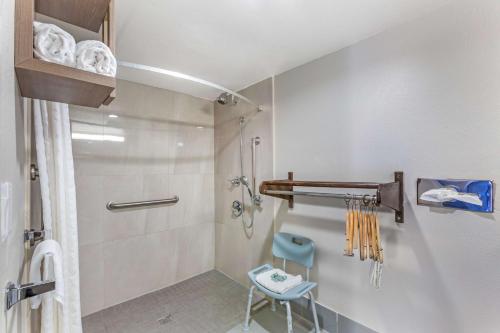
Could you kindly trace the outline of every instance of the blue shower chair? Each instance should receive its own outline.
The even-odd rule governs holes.
[[[309,294],[314,319],[315,331],[320,332],[314,297],[312,291],[318,284],[309,281],[309,272],[313,265],[315,248],[313,241],[307,238],[287,233],[276,233],[273,240],[272,250],[273,256],[283,259],[283,270],[286,271],[286,262],[291,261],[306,267],[306,280],[299,285],[288,291],[282,294],[274,293],[258,283],[255,278],[259,274],[274,268],[272,265],[268,264],[263,265],[248,272],[248,276],[252,283],[249,293],[245,322],[243,327],[244,331],[248,331],[249,327],[250,315],[253,293],[256,288],[268,296],[272,298],[272,307],[275,308],[275,300],[278,300],[281,304],[286,306],[287,316],[287,323],[288,333],[292,333],[293,331],[290,301],[300,298],[306,294]]]

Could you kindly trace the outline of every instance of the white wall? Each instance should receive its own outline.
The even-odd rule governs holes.
[[[391,181],[395,170],[405,171],[405,225],[396,225],[391,214],[383,214],[381,229],[386,260],[381,290],[372,289],[368,280],[369,264],[343,255],[345,210],[343,202],[299,199],[295,209],[288,211],[282,204],[277,217],[277,229],[304,234],[317,242],[318,258],[313,278],[319,280],[319,302],[379,332],[399,333],[498,332],[500,304],[500,237],[499,213],[481,214],[416,206],[416,181],[418,177],[500,179],[500,156],[498,152],[500,137],[500,2],[492,0],[455,2],[424,17],[282,74],[276,78],[275,158],[277,178],[286,178],[286,171],[294,171],[297,179],[311,179],[365,181]]]
[[[73,140],[79,232],[81,291],[82,314],[86,315],[139,296],[165,287],[214,268],[214,155],[213,102],[170,91],[119,80],[117,89],[118,95],[113,103],[98,110],[72,106],[70,112],[73,133],[100,135],[105,134],[123,138],[124,142]],[[176,205],[116,212],[107,211],[105,206],[108,201],[125,202],[167,198],[178,194],[180,200]],[[108,118],[111,113],[119,118]]]
[[[24,167],[26,158],[24,122],[25,118],[15,76],[14,67],[14,0],[2,0],[0,4],[0,153],[0,182],[9,182],[13,185],[12,230],[5,243],[0,241],[0,291],[0,332],[13,333],[25,332],[27,328],[26,314],[22,311],[26,309],[26,302],[17,305],[8,312],[4,312],[5,299],[3,289],[9,281],[22,283],[24,255],[23,232],[25,225],[25,191],[26,180]]]

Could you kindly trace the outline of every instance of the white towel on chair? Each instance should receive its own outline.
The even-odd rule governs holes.
[[[35,57],[45,61],[57,63],[73,67],[75,66],[75,57],[76,43],[74,38],[68,33],[54,24],[49,24],[33,21],[33,28],[34,39],[33,43],[34,53]]]
[[[80,41],[76,46],[76,67],[83,70],[105,75],[115,77],[117,65],[116,59],[107,45],[99,41],[94,40]]]
[[[51,264],[45,264],[44,268],[53,267],[53,274],[50,272],[44,272],[44,278],[46,279],[55,280],[56,284],[55,287],[55,291],[44,295],[41,295],[44,297],[54,297],[55,300],[63,305],[64,293],[63,264],[62,251],[58,242],[54,240],[45,240],[37,245],[32,256],[30,267],[30,281],[34,283],[40,282],[42,281],[41,272],[41,268],[42,260],[50,260]],[[41,296],[39,296],[30,298],[32,309],[37,309],[41,302]]]
[[[267,289],[276,293],[282,294],[301,284],[303,280],[301,275],[297,275],[297,276],[289,274],[280,269],[275,268],[259,274],[256,277],[256,281],[261,285]],[[276,281],[271,278],[275,274],[286,277],[283,281]]]

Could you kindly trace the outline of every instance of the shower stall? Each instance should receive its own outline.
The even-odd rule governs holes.
[[[144,331],[154,328],[174,331],[178,328],[195,330],[196,325],[213,325],[214,332],[230,332],[243,322],[248,284],[246,273],[257,265],[271,261],[271,243],[274,232],[273,217],[273,200],[260,198],[258,187],[259,181],[272,178],[273,167],[272,126],[272,80],[268,79],[235,94],[224,93],[214,102],[166,90],[118,80],[119,95],[112,104],[98,111],[72,105],[70,112],[75,170],[79,232],[81,299],[84,333],[104,328],[107,332]],[[263,322],[284,323],[281,318],[275,321],[270,317]],[[214,313],[205,313],[210,308],[220,309]]]

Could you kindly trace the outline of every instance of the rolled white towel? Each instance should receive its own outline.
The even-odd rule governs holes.
[[[116,76],[116,72],[117,64],[116,59],[107,45],[99,41],[93,40],[88,40],[77,43],[76,48],[76,67],[83,70],[114,77]]]
[[[73,67],[75,66],[75,59],[76,43],[74,38],[67,32],[55,25],[33,21],[34,46],[33,44],[35,57],[45,61],[57,63]]]
[[[31,260],[29,277],[31,282],[36,283],[42,281],[41,272],[41,264],[43,259],[52,261],[44,267],[52,266],[53,272],[44,273],[56,282],[55,287],[55,292],[42,295],[44,297],[54,297],[57,302],[63,305],[64,293],[63,266],[62,250],[58,242],[54,240],[44,240],[36,246]],[[30,298],[32,309],[37,309],[41,302],[41,296],[35,296],[35,297]]]

